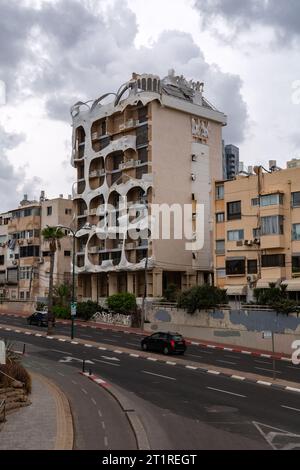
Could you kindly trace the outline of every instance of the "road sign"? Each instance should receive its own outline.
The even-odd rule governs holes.
[[[263,332],[262,333],[262,338],[265,339],[272,339],[272,332],[270,331],[265,331]]]
[[[1,340],[0,343],[0,364],[6,364],[6,349],[5,342]]]
[[[72,302],[71,305],[71,315],[72,317],[76,316],[77,312],[77,302]]]

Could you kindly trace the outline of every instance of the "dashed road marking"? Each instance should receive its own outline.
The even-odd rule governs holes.
[[[272,383],[264,381],[258,380],[260,381],[257,381],[258,384],[267,386],[271,386],[272,384]]]
[[[238,394],[228,391],[224,390],[211,387],[205,387],[208,389],[222,393],[228,394],[231,395],[240,397],[244,398],[248,398],[244,395]]]
[[[164,378],[170,380],[176,381],[177,379],[172,377],[166,376],[143,370],[141,372],[146,374],[151,375],[158,377]]]
[[[184,367],[191,370],[197,370],[198,368],[198,367],[187,365]]]
[[[177,365],[177,363],[168,361],[167,360],[166,364],[173,366]]]
[[[245,380],[245,377],[240,376],[236,375],[232,375],[231,378],[238,380],[242,380],[241,381]]]
[[[226,364],[232,365],[236,365],[237,363],[224,360],[216,360],[216,362]]]
[[[85,347],[87,347],[91,348],[93,346],[89,344],[84,344]]]
[[[102,418],[102,414],[101,410],[98,410],[98,414],[100,418]]]
[[[131,353],[130,352],[129,356],[137,358],[141,357],[137,354]]]
[[[85,389],[81,388],[82,392],[87,395],[88,393]]]
[[[92,403],[96,406],[97,404],[95,399],[93,398],[91,398]]]
[[[219,371],[211,370],[207,370],[207,373],[214,375],[220,375],[220,372]]]
[[[300,409],[295,408],[284,405],[281,405],[282,408],[288,409],[293,411],[300,412]]]
[[[147,356],[147,360],[154,362],[157,362],[157,359],[156,358],[148,357]]]
[[[121,365],[110,362],[102,360],[96,359],[92,359],[95,361],[102,363],[107,364],[111,366],[115,366],[119,367]]]

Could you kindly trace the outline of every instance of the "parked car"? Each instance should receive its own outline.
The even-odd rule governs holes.
[[[158,332],[146,337],[141,340],[141,348],[145,351],[149,350],[158,352],[162,352],[164,355],[175,353],[184,354],[187,348],[185,339],[181,335],[177,333],[167,332]]]
[[[48,326],[48,313],[45,311],[35,311],[34,313],[27,318],[27,322],[29,325]]]

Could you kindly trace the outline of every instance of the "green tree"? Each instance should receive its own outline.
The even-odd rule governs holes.
[[[48,303],[48,334],[51,334],[55,320],[54,316],[53,307],[53,279],[55,256],[56,252],[61,248],[60,240],[66,235],[63,230],[57,227],[52,227],[48,226],[42,230],[42,234],[44,241],[49,244],[50,260],[49,286]]]
[[[67,307],[72,297],[72,286],[68,283],[64,283],[54,286],[53,291],[54,299],[56,304],[61,307]]]
[[[223,304],[228,304],[228,299],[225,290],[218,288],[214,286],[206,285],[196,286],[187,291],[183,292],[179,297],[178,302],[178,307],[181,308],[186,309],[188,313],[193,314],[198,310],[214,308],[218,305]]]
[[[130,314],[136,311],[137,307],[136,300],[136,298],[134,294],[129,293],[125,292],[127,293],[120,293],[110,296],[107,300],[107,304],[109,309],[116,313],[126,314]]]

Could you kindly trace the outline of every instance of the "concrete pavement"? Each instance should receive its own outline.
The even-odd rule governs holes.
[[[23,408],[7,416],[7,420],[1,432],[0,441],[0,450],[72,450],[73,446],[73,425],[70,407],[67,399],[61,390],[51,381],[38,374],[32,373],[32,393],[30,397],[32,403],[29,407]]]

